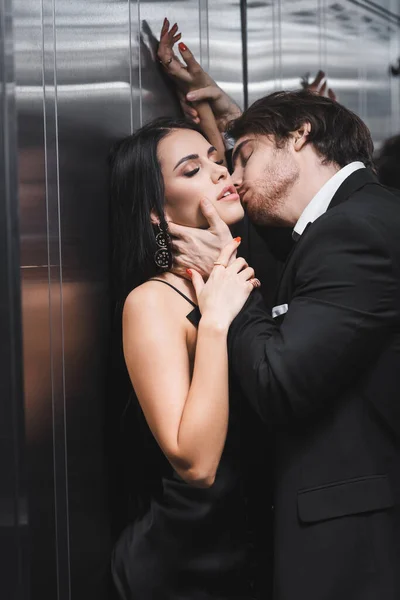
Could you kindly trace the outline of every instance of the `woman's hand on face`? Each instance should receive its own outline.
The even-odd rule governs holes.
[[[240,238],[234,238],[221,252],[218,259],[210,276],[206,284],[198,272],[194,270],[187,270],[191,277],[196,294],[200,311],[202,315],[202,320],[220,329],[227,331],[231,323],[240,311],[251,293],[255,288],[260,286],[260,282],[255,277],[254,269],[248,266],[244,258],[238,258],[229,264],[231,258],[235,255],[240,242]]]
[[[214,267],[214,261],[218,260],[218,257],[225,246],[232,241],[232,235],[228,226],[221,218],[218,214],[216,209],[210,201],[205,198],[203,198],[200,204],[201,210],[207,220],[209,225],[209,229],[201,229],[179,225],[172,222],[168,222],[168,228],[172,238],[172,247],[174,259],[172,272],[182,276],[187,276],[187,269],[194,269],[199,273],[206,278],[210,275]],[[235,256],[233,254],[231,260],[234,260]]]

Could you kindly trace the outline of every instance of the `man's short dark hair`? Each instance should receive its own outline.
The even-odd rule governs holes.
[[[246,135],[269,135],[273,136],[278,147],[282,147],[293,132],[300,129],[308,121],[312,127],[308,139],[326,164],[335,163],[342,167],[354,161],[361,161],[368,167],[373,167],[373,144],[369,129],[358,116],[337,102],[325,97],[319,96],[306,90],[299,91],[281,91],[273,93],[256,101],[238,118],[230,123],[229,134],[236,140]]]
[[[400,190],[400,134],[387,139],[384,143],[378,154],[376,162],[378,177],[379,181],[384,185],[390,187],[395,188]]]

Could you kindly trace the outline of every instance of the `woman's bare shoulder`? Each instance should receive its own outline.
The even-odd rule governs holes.
[[[125,301],[123,311],[124,319],[129,318],[134,318],[138,316],[144,317],[148,314],[156,311],[157,315],[160,311],[164,313],[165,297],[160,283],[158,289],[154,283],[154,282],[147,281],[134,289],[129,293]]]
[[[135,319],[145,319],[148,317],[154,320],[160,319],[169,321],[179,319],[182,311],[179,310],[180,300],[180,296],[171,292],[170,287],[150,280],[133,289],[127,297],[124,304],[123,315],[124,321]]]

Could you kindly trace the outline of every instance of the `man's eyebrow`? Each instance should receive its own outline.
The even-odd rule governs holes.
[[[190,154],[180,159],[173,169],[174,170],[184,162],[191,160],[198,159],[200,155],[196,154]],[[214,146],[210,146],[207,152],[208,157],[209,156],[214,152],[217,150]]]
[[[247,139],[240,143],[234,151],[232,157],[232,164],[234,165],[242,148],[248,143],[253,140],[249,139]]]

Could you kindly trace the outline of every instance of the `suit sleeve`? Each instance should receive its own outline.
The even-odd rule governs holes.
[[[382,235],[365,220],[340,214],[330,215],[311,229],[298,252],[294,273],[294,293],[282,325],[278,326],[265,306],[259,293],[254,293],[232,324],[228,340],[230,364],[248,400],[265,423],[289,423],[319,411],[326,411],[345,388],[351,385],[378,356],[388,339],[398,316],[399,295],[397,278],[394,274],[392,260]]]

